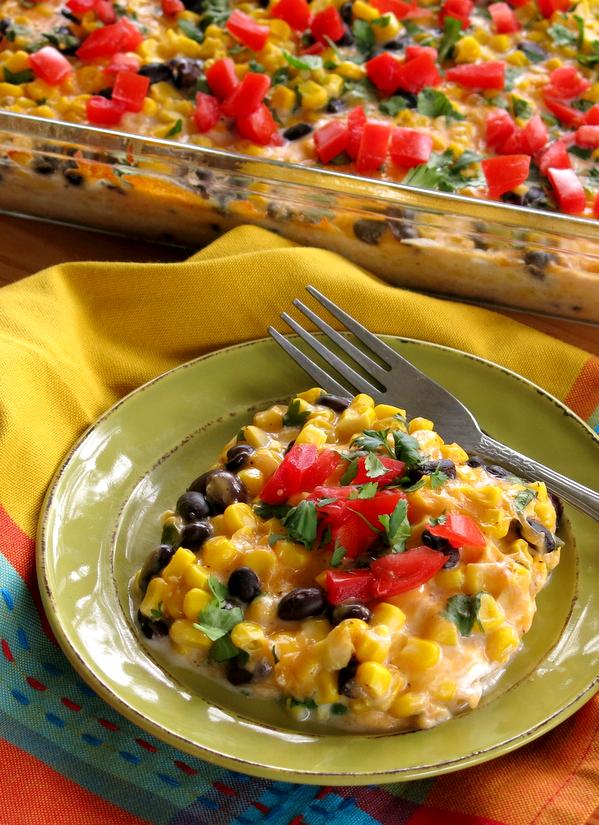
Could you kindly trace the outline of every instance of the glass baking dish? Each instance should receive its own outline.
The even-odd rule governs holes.
[[[425,190],[323,169],[24,115],[0,112],[0,211],[71,223],[194,247],[202,246],[230,228],[246,223],[257,224],[300,243],[336,251],[389,282],[412,289],[599,324],[599,222]]]

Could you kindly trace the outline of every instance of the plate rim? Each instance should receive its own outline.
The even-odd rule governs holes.
[[[47,578],[46,555],[46,528],[56,489],[74,456],[91,433],[130,399],[175,372],[182,371],[209,359],[260,344],[276,342],[265,336],[219,348],[165,370],[132,390],[119,399],[86,428],[58,464],[43,498],[36,533],[36,572],[43,606],[50,625],[67,659],[77,672],[104,701],[137,726],[179,750],[224,768],[239,770],[255,777],[308,784],[355,785],[411,781],[453,772],[505,755],[548,732],[571,716],[599,690],[599,674],[570,703],[536,725],[517,734],[509,740],[478,750],[457,759],[440,763],[384,770],[329,772],[304,771],[294,768],[263,765],[213,749],[172,732],[160,723],[145,716],[98,677],[70,642],[58,617],[58,609]],[[598,448],[599,435],[579,416],[555,396],[529,379],[509,368],[481,356],[450,346],[404,336],[385,333],[374,334],[401,342],[444,351],[462,356],[508,375],[534,390],[577,424]],[[365,739],[378,738],[378,734],[366,734]],[[287,338],[299,338],[288,334]]]

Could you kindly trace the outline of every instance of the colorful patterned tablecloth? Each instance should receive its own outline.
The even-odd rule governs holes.
[[[306,283],[313,283],[377,331],[420,338],[464,349],[512,368],[554,393],[596,429],[599,425],[599,359],[494,313],[394,289],[330,252],[301,248],[257,228],[241,227],[182,264],[70,264],[58,266],[0,290],[0,765],[0,825],[326,825],[599,825],[599,695],[552,732],[516,752],[480,766],[435,779],[382,786],[329,788],[266,781],[227,771],[184,754],[142,732],[99,699],[70,666],[54,640],[42,610],[35,577],[34,536],[44,490],[70,445],[92,421],[127,392],[163,371],[207,351],[260,336]]]

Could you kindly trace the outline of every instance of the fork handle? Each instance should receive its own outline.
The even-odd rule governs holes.
[[[599,494],[589,488],[570,479],[493,439],[487,436],[483,435],[478,449],[483,458],[490,459],[498,464],[507,467],[520,477],[544,481],[550,490],[594,519],[599,520]]]

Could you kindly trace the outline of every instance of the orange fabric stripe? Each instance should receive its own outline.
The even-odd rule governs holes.
[[[575,413],[585,420],[589,419],[594,412],[598,405],[599,401],[596,394],[589,393],[589,387],[599,387],[599,357],[593,356],[587,361],[583,367],[570,391],[565,399],[565,404],[569,406]]]
[[[43,823],[59,823],[63,825],[149,825],[148,821],[140,819],[87,790],[51,768],[43,762],[4,740],[0,740],[0,764],[5,766],[2,776],[2,797],[4,802],[0,816],[1,825],[39,825]]]
[[[589,818],[587,821],[586,825],[599,825],[599,806]]]

